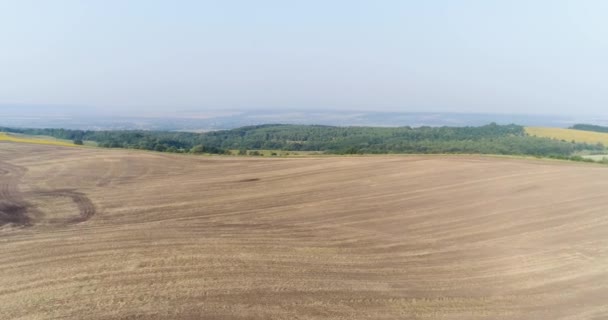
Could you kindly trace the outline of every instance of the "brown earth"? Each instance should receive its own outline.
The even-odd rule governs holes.
[[[469,156],[395,156],[304,158],[282,159],[188,156],[115,150],[83,149],[0,142],[0,319],[608,319],[608,167],[552,161]]]

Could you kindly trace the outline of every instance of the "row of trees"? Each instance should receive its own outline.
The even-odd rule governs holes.
[[[141,149],[165,152],[179,152],[225,154],[232,150],[257,150],[316,151],[337,154],[394,153],[459,153],[504,154],[566,157],[581,151],[604,152],[604,145],[566,142],[547,138],[533,137],[526,134],[523,126],[513,125],[498,125],[493,123],[488,125],[476,127],[421,127],[417,128],[405,127],[390,128],[380,127],[340,127],[309,125],[269,125],[251,126],[229,130],[201,133],[157,131],[92,131],[57,129],[22,129],[0,128],[0,130],[35,135],[45,135],[77,141],[95,141],[100,147]]]

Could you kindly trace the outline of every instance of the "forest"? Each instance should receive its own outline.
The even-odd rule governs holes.
[[[314,151],[332,154],[446,153],[521,155],[552,157],[569,157],[578,152],[602,152],[606,149],[600,144],[575,143],[526,135],[524,127],[517,125],[500,125],[492,123],[487,125],[475,127],[343,127],[312,125],[294,125],[274,124],[251,126],[234,129],[202,133],[159,131],[93,131],[83,130],[6,128],[0,127],[0,131],[31,135],[41,135],[70,140],[78,144],[84,141],[95,141],[99,147],[152,150],[161,152],[194,153],[229,154],[236,150],[260,150]]]

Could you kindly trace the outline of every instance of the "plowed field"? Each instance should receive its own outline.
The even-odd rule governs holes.
[[[185,156],[131,151],[0,143],[0,319],[608,319],[608,166],[567,162],[468,156],[393,156],[294,158]]]

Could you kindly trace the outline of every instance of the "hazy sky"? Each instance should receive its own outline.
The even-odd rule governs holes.
[[[390,0],[307,0],[127,1],[92,0],[60,1],[0,0],[0,105],[66,105],[119,110],[296,108],[418,111],[552,113],[608,113],[608,1],[600,0],[480,0],[476,1]]]

